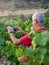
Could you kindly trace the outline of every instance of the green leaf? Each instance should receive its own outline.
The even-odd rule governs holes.
[[[30,65],[30,62],[28,62],[24,65]]]
[[[36,35],[33,39],[34,43],[37,44],[41,46],[45,46],[47,42],[49,37],[47,33],[45,32],[41,33],[36,34]],[[47,38],[47,36],[48,36],[48,37]]]
[[[21,48],[16,48],[16,49],[15,53],[17,57],[19,57],[23,55],[23,49]]]
[[[49,40],[45,46],[46,49],[49,50]]]
[[[43,47],[39,48],[40,53],[42,54],[46,54],[47,50],[46,48],[41,48]]]
[[[30,55],[33,54],[34,50],[33,52],[33,49],[29,48],[26,48],[26,52]]]
[[[39,63],[37,59],[36,59],[34,63],[32,64],[35,65],[39,65]]]
[[[44,61],[43,61],[45,65],[48,65],[49,63],[49,53],[47,53],[44,58]]]
[[[5,40],[4,41],[3,37],[0,36],[0,46],[3,45]]]
[[[35,36],[32,32],[30,35],[31,40],[32,38],[33,40],[34,35]]]

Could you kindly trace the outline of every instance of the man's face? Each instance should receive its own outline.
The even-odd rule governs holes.
[[[34,29],[37,25],[38,21],[35,19],[36,20],[32,20],[32,22]]]
[[[32,22],[34,28],[37,29],[37,27],[41,27],[43,25],[39,22],[38,21],[37,19],[34,19]]]

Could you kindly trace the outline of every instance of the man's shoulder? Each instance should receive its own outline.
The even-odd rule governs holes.
[[[48,30],[44,27],[39,27],[38,30],[41,30],[46,31]]]

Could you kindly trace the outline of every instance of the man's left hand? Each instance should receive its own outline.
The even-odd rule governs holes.
[[[7,29],[9,34],[12,30],[12,27],[8,26]]]

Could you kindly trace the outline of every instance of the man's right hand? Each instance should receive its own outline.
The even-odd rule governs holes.
[[[9,34],[12,30],[12,27],[8,26],[7,29],[7,30]]]
[[[16,27],[16,31],[21,33],[22,32],[24,31],[19,27]]]
[[[25,35],[26,34],[28,33],[26,32],[24,32],[20,27],[16,27],[16,31],[20,33]]]

